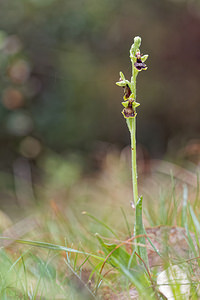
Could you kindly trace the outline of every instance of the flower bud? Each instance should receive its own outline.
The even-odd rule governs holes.
[[[131,90],[128,84],[125,84],[127,85],[123,87],[124,91],[124,99],[128,99],[129,98],[131,94]]]

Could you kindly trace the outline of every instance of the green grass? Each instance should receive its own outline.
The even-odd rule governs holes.
[[[156,245],[150,246],[155,257],[161,255],[160,266],[148,267],[138,254],[132,250],[136,239],[131,238],[133,231],[133,220],[134,210],[129,203],[131,199],[131,185],[129,174],[127,174],[128,162],[122,160],[118,155],[108,154],[103,169],[98,175],[86,178],[82,176],[80,172],[73,172],[74,177],[70,185],[65,185],[65,178],[54,173],[59,173],[59,168],[47,178],[43,187],[35,187],[37,198],[43,203],[30,209],[31,217],[36,218],[36,225],[24,235],[20,237],[20,228],[13,224],[12,230],[16,231],[13,238],[8,240],[2,238],[1,242],[8,242],[6,247],[0,247],[0,299],[114,299],[114,295],[118,295],[118,299],[130,299],[135,288],[142,299],[161,299],[156,282],[157,276],[160,270],[167,267],[170,263],[177,264],[181,267],[187,267],[188,277],[191,283],[191,299],[199,299],[198,288],[199,280],[197,275],[199,271],[199,248],[200,221],[198,213],[200,207],[197,183],[188,184],[187,179],[183,182],[178,176],[170,174],[163,174],[158,170],[147,177],[141,174],[140,192],[143,196],[144,212],[144,222],[146,228],[160,225],[167,226],[181,226],[185,228],[185,238],[188,244],[188,252],[183,256],[167,246],[168,239],[163,239],[163,253],[156,253]],[[69,168],[62,165],[61,173],[69,172]],[[56,179],[60,177],[58,190],[55,188]],[[26,219],[27,225],[30,219]]]

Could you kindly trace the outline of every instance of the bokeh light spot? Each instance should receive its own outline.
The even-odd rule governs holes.
[[[42,148],[40,142],[36,139],[30,136],[28,136],[23,139],[20,145],[20,151],[23,156],[27,158],[34,158],[38,156],[41,151]]]
[[[9,68],[8,72],[11,79],[14,83],[19,83],[21,84],[26,82],[29,77],[30,73],[30,67],[27,61],[20,59],[16,61],[9,67]]]
[[[25,112],[21,111],[16,111],[11,113],[7,120],[7,129],[10,133],[15,135],[18,136],[24,136],[28,134],[33,128],[33,124],[31,119]]]
[[[17,109],[18,108],[22,106],[23,106],[24,102],[24,98],[21,92],[18,90],[14,88],[9,88],[5,90],[2,97],[2,102],[5,107],[11,110]]]

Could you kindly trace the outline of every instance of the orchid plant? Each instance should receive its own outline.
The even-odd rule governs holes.
[[[132,72],[131,81],[127,80],[122,72],[120,72],[120,79],[116,84],[124,89],[124,94],[122,103],[123,107],[122,113],[127,123],[128,128],[130,132],[131,142],[132,179],[133,191],[133,203],[135,210],[135,221],[134,234],[137,238],[138,235],[137,242],[139,244],[145,244],[145,236],[144,238],[145,231],[143,226],[142,217],[142,196],[138,196],[137,168],[136,157],[136,118],[137,114],[136,109],[141,104],[136,101],[136,81],[138,73],[142,71],[147,69],[145,62],[149,55],[141,55],[140,50],[141,40],[142,39],[138,36],[134,38],[134,42],[130,49],[130,57],[132,65]],[[136,250],[140,256],[145,263],[148,264],[147,252],[145,247],[136,246],[135,252]]]

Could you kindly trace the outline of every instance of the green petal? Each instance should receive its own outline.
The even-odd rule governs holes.
[[[135,108],[141,105],[139,104],[141,103],[135,102],[133,102],[132,105],[133,108]]]

